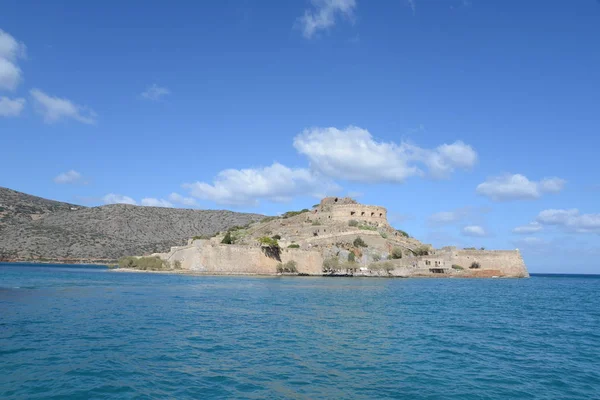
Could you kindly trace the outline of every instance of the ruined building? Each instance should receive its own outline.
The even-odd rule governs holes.
[[[309,210],[293,213],[287,213],[284,217],[268,218],[261,222],[224,232],[214,237],[190,239],[186,246],[173,247],[169,253],[154,254],[169,263],[178,262],[183,269],[198,273],[217,274],[259,274],[296,273],[312,275],[392,276],[405,277],[527,277],[528,273],[519,251],[464,250],[453,248],[435,249],[390,226],[387,220],[387,212],[384,207],[361,204],[350,198],[327,197]]]

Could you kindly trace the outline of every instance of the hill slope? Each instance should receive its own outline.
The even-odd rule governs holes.
[[[195,235],[210,235],[236,225],[242,225],[261,219],[263,215],[217,210],[199,210],[133,206],[120,204],[88,208],[76,205],[49,200],[0,187],[0,260],[24,260],[41,259],[78,261],[111,260],[127,255],[166,251],[171,247],[185,244],[187,239]]]

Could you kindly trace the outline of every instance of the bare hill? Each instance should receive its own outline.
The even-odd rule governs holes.
[[[0,187],[0,260],[22,260],[43,259],[69,261],[113,260],[126,255],[166,251],[171,247],[185,244],[188,238],[197,235],[210,235],[237,225],[244,225],[252,221],[261,220],[262,215],[219,210],[199,210],[133,206],[121,204],[87,208],[82,206],[49,200]]]

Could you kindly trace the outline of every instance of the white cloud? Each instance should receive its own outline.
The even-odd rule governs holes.
[[[143,198],[141,201],[141,205],[145,206],[156,207],[162,207],[169,208],[173,207],[173,204],[168,201],[163,199],[149,198]]]
[[[537,217],[537,221],[542,224],[559,226],[569,231],[581,233],[600,233],[600,214],[582,214],[576,209],[549,209],[541,212]]]
[[[333,127],[308,129],[294,138],[294,146],[298,152],[307,156],[311,163],[311,167],[330,177],[335,178],[366,183],[387,182],[399,183],[412,176],[425,174],[418,164],[423,165],[429,169],[429,174],[436,178],[446,177],[457,168],[465,169],[473,167],[477,161],[477,154],[470,146],[458,141],[450,145],[445,144],[433,149],[426,149],[404,142],[399,144],[382,142],[377,142],[367,130],[358,127],[350,126],[342,130]]]
[[[137,203],[135,200],[130,197],[121,195],[119,194],[110,193],[110,194],[105,195],[102,199],[105,204],[125,204],[136,205]]]
[[[171,202],[187,206],[191,206],[193,207],[198,205],[196,200],[193,198],[189,197],[185,197],[177,193],[171,193],[168,198]]]
[[[539,232],[543,230],[543,226],[538,222],[532,222],[526,225],[516,227],[513,229],[513,233],[522,234],[529,234]]]
[[[183,187],[190,190],[190,194],[195,197],[206,200],[210,200],[220,204],[238,205],[257,204],[259,199],[281,202],[290,200],[297,195],[316,195],[321,190],[327,190],[332,188],[328,184],[305,168],[293,169],[277,163],[267,167],[252,169],[228,169],[220,172],[212,185],[204,182],[199,182],[184,184]]]
[[[483,227],[476,225],[469,225],[462,228],[462,234],[466,236],[479,237],[483,237],[487,236],[487,233]]]
[[[165,87],[161,87],[156,84],[154,84],[150,86],[140,95],[144,98],[153,101],[157,101],[162,97],[171,93],[169,89]]]
[[[11,99],[4,96],[0,96],[0,117],[15,117],[20,115],[25,106],[26,100],[22,98]]]
[[[83,176],[78,172],[74,170],[70,170],[68,171],[60,174],[54,178],[54,182],[58,184],[67,184],[86,183],[84,182],[83,181]]]
[[[476,192],[489,198],[495,201],[506,201],[524,199],[536,199],[547,193],[555,193],[559,192],[564,188],[566,181],[562,179],[554,177],[550,178],[545,178],[539,182],[531,181],[525,176],[520,174],[508,174],[490,178],[485,182],[477,186]]]
[[[32,89],[30,93],[35,102],[37,111],[43,116],[45,122],[49,124],[56,122],[64,118],[70,118],[86,124],[94,124],[96,121],[96,115],[93,110],[74,104],[68,99],[50,96],[38,89]]]
[[[12,36],[6,32],[0,29],[0,89],[14,91],[22,80],[22,72],[16,63],[17,59],[26,57],[26,48],[24,44],[19,42]]]
[[[299,18],[299,22],[303,31],[304,37],[311,39],[318,31],[329,29],[334,26],[338,15],[347,19],[352,19],[354,10],[356,6],[356,0],[312,0],[313,10],[306,10],[303,16]]]
[[[416,12],[416,4],[415,0],[407,0],[407,3],[412,10],[413,14],[417,13]]]

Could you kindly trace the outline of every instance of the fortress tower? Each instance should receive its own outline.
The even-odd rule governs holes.
[[[384,226],[388,226],[387,217],[387,210],[383,207],[358,204],[355,200],[348,197],[328,197],[321,200],[320,204],[312,210],[313,215],[312,219],[323,222],[327,221],[336,222],[346,222],[353,220]]]

